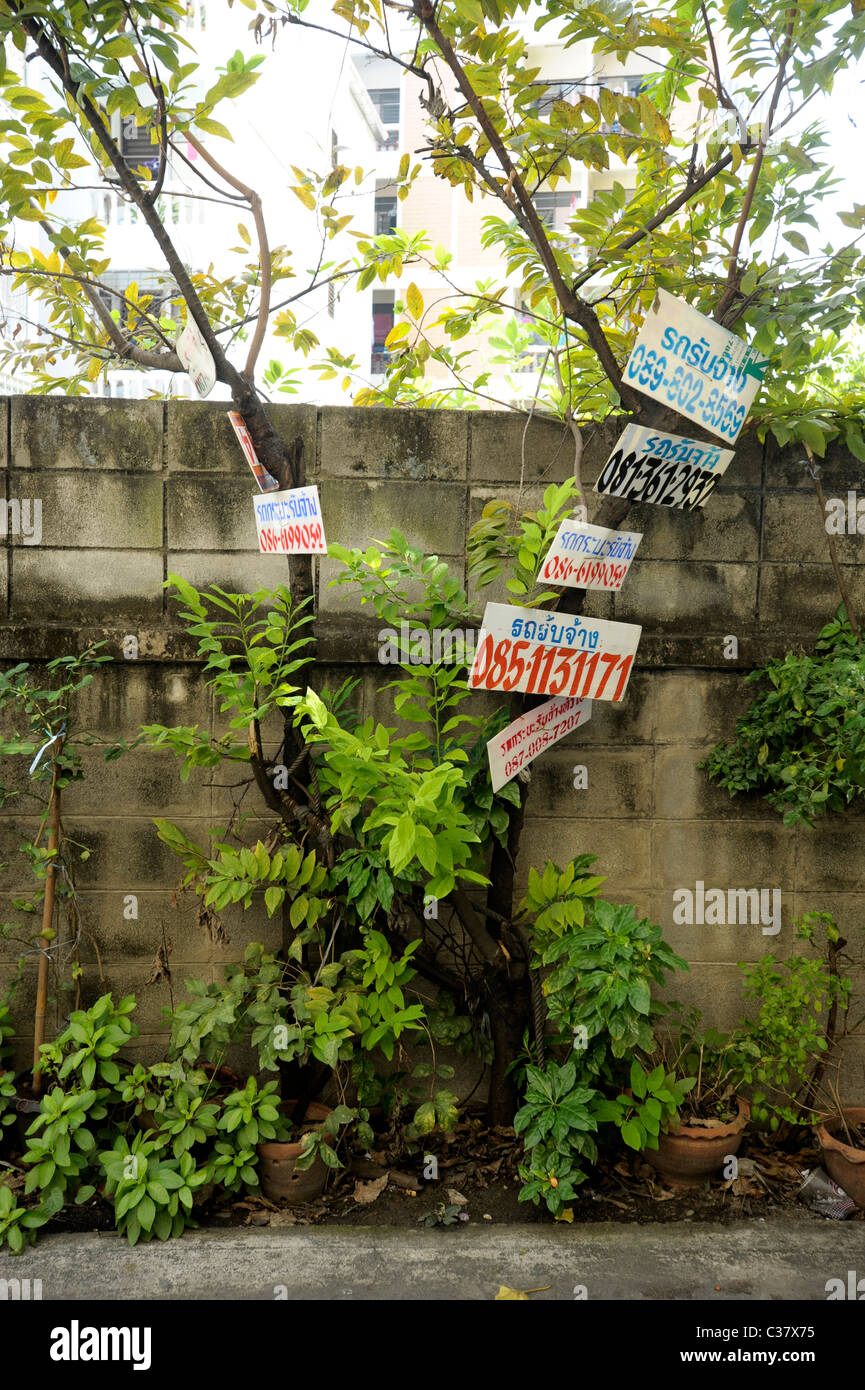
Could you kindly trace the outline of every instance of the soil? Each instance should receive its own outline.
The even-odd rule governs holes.
[[[445,1205],[461,1214],[455,1225],[465,1224],[551,1224],[554,1219],[545,1207],[519,1202],[521,1145],[510,1128],[487,1128],[479,1118],[461,1121],[453,1135],[429,1141],[426,1151],[436,1157],[437,1178],[421,1150],[414,1155],[384,1142],[369,1154],[341,1155],[348,1166],[331,1175],[329,1187],[320,1199],[305,1206],[288,1207],[268,1201],[263,1195],[215,1198],[196,1215],[202,1227],[218,1228],[251,1225],[335,1224],[353,1226],[416,1226]],[[715,1177],[696,1189],[672,1189],[637,1153],[615,1151],[603,1156],[571,1206],[573,1224],[608,1222],[658,1223],[688,1221],[727,1224],[745,1219],[826,1220],[797,1199],[803,1170],[821,1167],[821,1154],[808,1135],[800,1148],[783,1148],[758,1134],[748,1134],[739,1156],[736,1178]],[[69,1232],[114,1232],[113,1209],[98,1196],[84,1206],[66,1205],[50,1225],[51,1230]],[[859,1210],[849,1220],[865,1220],[865,1212]]]
[[[843,1125],[839,1120],[835,1119],[827,1122],[827,1127],[832,1137],[857,1149],[865,1149],[865,1122],[858,1125]]]

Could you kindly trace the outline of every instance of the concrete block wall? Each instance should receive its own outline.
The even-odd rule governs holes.
[[[596,704],[590,723],[534,764],[520,872],[545,859],[595,852],[611,898],[633,902],[656,921],[693,969],[675,981],[674,997],[700,1005],[710,1022],[729,1026],[743,1011],[737,962],[792,949],[792,919],[810,909],[833,910],[857,962],[857,987],[862,994],[865,926],[861,815],[824,819],[815,830],[785,828],[764,803],[731,801],[696,766],[716,741],[729,738],[750,696],[742,674],[793,647],[808,647],[839,603],[818,505],[796,449],[781,450],[745,435],[723,483],[703,511],[688,515],[649,506],[633,508],[625,525],[645,536],[621,594],[591,596],[587,612],[644,625],[638,660],[624,705]],[[15,397],[0,400],[0,462],[6,499],[42,499],[41,544],[9,534],[0,568],[0,661],[44,660],[102,639],[116,660],[81,694],[78,716],[102,742],[133,737],[143,722],[224,726],[162,586],[169,572],[235,590],[287,581],[285,560],[258,554],[250,497],[255,488],[221,404]],[[136,990],[141,1056],[158,1056],[163,1040],[162,1009],[182,993],[184,977],[215,978],[252,938],[276,942],[275,926],[253,910],[229,920],[230,944],[212,943],[196,922],[195,901],[175,897],[179,865],[156,837],[152,816],[167,815],[198,838],[231,812],[230,777],[203,771],[183,785],[172,757],[138,751],[106,765],[96,745],[85,756],[86,780],[66,793],[67,829],[93,853],[80,867],[85,997]],[[558,424],[504,413],[366,410],[279,405],[272,415],[284,439],[302,438],[308,478],[320,486],[327,540],[361,546],[397,527],[416,545],[447,560],[464,583],[466,531],[493,496],[536,505],[547,482],[563,480],[573,468],[573,437]],[[379,624],[346,588],[328,587],[339,567],[325,558],[318,565],[320,683],[360,675],[357,699],[363,712],[389,716],[389,701],[376,692],[389,674],[377,664]],[[782,895],[782,931],[764,936],[759,926],[678,926],[673,921],[673,892],[702,881],[709,887],[778,888]],[[0,811],[0,913],[29,883],[16,832],[34,823],[20,759],[2,775],[7,786],[18,777],[23,795]],[[599,501],[591,487],[618,433],[613,426],[585,430],[583,478],[590,519]],[[857,485],[862,466],[842,450],[833,450],[823,471],[825,494],[842,497]],[[837,537],[850,595],[865,614],[865,573],[859,536]],[[865,1047],[849,1044],[847,1091],[865,1096]],[[35,957],[30,958],[17,1012],[26,1026],[35,982]],[[151,980],[157,950],[168,946],[172,978]],[[0,983],[14,971],[15,944],[0,942]],[[123,660],[123,639],[137,637],[139,659]],[[574,767],[586,767],[588,787],[574,789]],[[724,659],[726,637],[738,639],[738,657]],[[477,611],[498,592],[472,594]]]

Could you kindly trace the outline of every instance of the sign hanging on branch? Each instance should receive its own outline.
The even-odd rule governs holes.
[[[253,499],[260,552],[288,555],[327,553],[317,486],[312,485],[294,489],[253,495]]]
[[[523,767],[575,729],[590,720],[593,703],[589,700],[555,698],[519,717],[486,744],[493,791],[497,791],[514,777]]]
[[[190,378],[199,396],[203,398],[209,395],[216,381],[216,369],[214,359],[200,331],[190,315],[185,326],[176,339],[175,348],[184,369]]]
[[[558,532],[541,568],[540,578],[546,582],[588,590],[616,591],[620,589],[643,535],[608,529],[573,520],[563,520]]]
[[[636,502],[647,502],[690,510],[704,506],[735,454],[713,443],[701,442],[632,424],[626,427],[595,485],[596,492],[628,498]]]
[[[259,460],[247,428],[240,412],[234,411],[227,411],[228,416],[242,449],[260,489],[264,492],[271,492],[280,489],[280,482],[269,474]]]
[[[624,695],[641,632],[641,626],[502,604],[487,603],[469,681],[471,688],[522,692],[530,694],[619,701]]]
[[[659,289],[655,305],[647,314],[624,372],[625,382],[662,403],[732,444],[736,441],[765,374],[769,360],[738,337],[667,291]]]

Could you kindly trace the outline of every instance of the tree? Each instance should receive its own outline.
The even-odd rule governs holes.
[[[814,254],[800,227],[818,228],[815,211],[832,182],[816,126],[788,139],[801,113],[865,48],[861,0],[750,5],[743,0],[672,0],[666,5],[550,0],[536,25],[554,24],[567,45],[587,43],[602,55],[647,54],[657,75],[637,97],[610,91],[537,105],[544,85],[526,63],[527,40],[515,21],[529,14],[529,0],[411,0],[339,0],[326,27],[377,55],[391,56],[422,82],[429,123],[423,158],[447,182],[499,204],[484,233],[521,277],[520,294],[547,349],[536,402],[572,427],[578,487],[584,420],[614,413],[652,428],[689,433],[688,423],[626,382],[622,366],[660,287],[749,339],[771,362],[756,419],[780,440],[802,439],[819,454],[836,434],[864,458],[862,394],[838,403],[823,387],[816,402],[800,396],[820,362],[839,352],[843,330],[863,317],[865,206],[843,214],[854,235],[848,245]],[[165,322],[143,295],[127,295],[127,329],[123,330],[97,294],[105,266],[98,223],[67,224],[56,211],[56,194],[84,158],[101,178],[113,179],[150,229],[177,291],[173,304],[195,322],[268,470],[288,486],[303,482],[302,460],[277,437],[254,379],[268,317],[287,307],[272,304],[272,285],[287,272],[288,250],[270,249],[259,196],[214,158],[201,136],[226,134],[212,114],[220,100],[248,88],[262,59],[235,56],[201,101],[189,96],[194,67],[182,61],[177,3],[31,4],[0,0],[0,30],[47,75],[54,103],[9,70],[2,80],[12,114],[1,127],[12,154],[0,177],[0,201],[5,218],[39,222],[54,250],[50,258],[6,246],[4,268],[48,302],[50,342],[20,348],[19,359],[64,351],[72,362],[71,387],[115,354],[142,368],[179,367]],[[531,950],[514,899],[524,795],[491,848],[485,904],[479,905],[460,888],[452,897],[471,950],[462,973],[443,959],[428,931],[414,964],[440,982],[478,984],[489,1016],[496,1050],[491,1091],[493,1118],[505,1119],[514,1105],[508,1071],[533,1012]],[[218,283],[182,264],[158,207],[167,160],[182,134],[198,152],[220,189],[251,209],[258,250],[238,279]],[[541,543],[569,497],[556,492],[542,521],[527,515],[477,529],[469,559],[486,581],[507,572],[521,603],[556,605],[562,593],[535,589]],[[484,376],[467,378],[461,354],[430,339],[424,303],[416,290],[406,296],[407,324],[394,331],[395,362],[382,389],[362,391],[357,402],[415,402],[426,362],[435,356],[469,392],[484,393]],[[291,834],[311,823],[325,855],[335,854],[335,824],[323,816],[309,733],[287,724],[287,746],[304,795],[276,791],[252,720],[250,758],[263,797]],[[383,555],[344,554],[348,575],[384,613],[395,600],[383,580],[389,574],[408,613],[402,582],[422,572],[440,625],[467,618],[449,581],[398,537]],[[636,166],[636,189],[630,198],[618,184],[572,217],[567,240],[550,233],[538,211],[537,194],[566,181],[574,164],[606,170],[611,152]],[[447,258],[431,252],[424,237],[359,238],[357,257],[326,269],[363,287],[416,258],[448,276]],[[504,286],[458,287],[436,325],[456,344],[486,316],[507,314]],[[128,168],[109,129],[115,109],[150,126],[160,154],[156,174]],[[297,196],[321,213],[328,238],[344,227],[334,197],[350,171],[338,167],[324,175],[297,170]],[[277,40],[285,27],[315,27],[304,7],[244,0],[256,38]],[[404,936],[424,931],[420,885],[388,914],[390,930]],[[407,57],[390,43],[388,10],[412,22],[416,32]],[[302,604],[313,592],[308,558],[290,562],[291,596]],[[629,510],[626,498],[605,497],[592,519],[598,525],[619,527]],[[253,323],[246,363],[236,366],[222,340]],[[332,353],[320,370],[352,372],[352,362]],[[422,167],[402,156],[401,193]],[[285,337],[301,351],[307,344],[290,316]],[[314,727],[334,733],[327,714],[310,706]],[[578,612],[582,594],[569,592],[568,610]],[[510,718],[526,707],[521,697],[511,702]]]

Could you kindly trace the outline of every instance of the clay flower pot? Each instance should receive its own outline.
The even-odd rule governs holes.
[[[673,1186],[683,1188],[698,1187],[719,1169],[727,1156],[736,1154],[741,1144],[745,1128],[750,1118],[750,1105],[745,1099],[737,1096],[738,1112],[736,1119],[728,1123],[712,1127],[692,1126],[679,1126],[659,1135],[659,1148],[655,1150],[643,1149],[642,1156]]]
[[[296,1142],[266,1142],[258,1145],[260,1182],[264,1195],[272,1201],[281,1201],[291,1205],[303,1204],[314,1200],[323,1191],[328,1169],[318,1155],[310,1168],[300,1171],[295,1170],[295,1161],[301,1154],[304,1135],[313,1130],[318,1130],[331,1113],[331,1108],[314,1101],[308,1105],[300,1139]],[[295,1101],[287,1101],[281,1107],[290,1117]]]
[[[855,1148],[842,1139],[844,1132],[840,1119],[836,1116],[827,1118],[815,1127],[815,1134],[821,1148],[825,1165],[831,1178],[844,1190],[860,1209],[865,1209],[865,1148]],[[865,1107],[844,1107],[843,1114],[849,1128],[865,1123]]]

